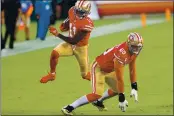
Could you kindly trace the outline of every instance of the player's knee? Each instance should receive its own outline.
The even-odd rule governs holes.
[[[88,101],[91,102],[95,101],[102,97],[101,95],[94,93],[90,93],[92,94],[88,94],[87,97]]]
[[[51,57],[52,59],[56,59],[59,58],[59,53],[55,50],[54,49],[51,53]]]

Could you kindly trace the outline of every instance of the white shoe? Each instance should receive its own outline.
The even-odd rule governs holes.
[[[72,116],[73,115],[72,111],[70,111],[69,112],[68,107],[72,107],[70,106],[68,106],[61,109],[61,110],[64,115],[68,116]]]

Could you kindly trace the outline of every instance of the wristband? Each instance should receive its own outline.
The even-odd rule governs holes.
[[[131,84],[132,89],[138,90],[137,86],[137,82],[135,82]]]
[[[119,93],[119,102],[124,102],[125,100],[125,95],[123,93]]]

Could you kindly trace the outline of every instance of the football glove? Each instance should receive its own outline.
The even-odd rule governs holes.
[[[137,90],[133,89],[131,91],[130,97],[134,97],[136,103],[138,103],[138,95]]]
[[[127,100],[124,100],[124,102],[119,102],[119,107],[123,113],[124,112],[126,111],[126,107],[128,107],[128,103]]]
[[[51,33],[56,36],[59,34],[59,33],[55,27],[50,26],[49,29],[50,33]]]

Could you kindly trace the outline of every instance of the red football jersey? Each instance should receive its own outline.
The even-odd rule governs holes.
[[[114,71],[114,59],[116,59],[120,64],[125,65],[131,63],[131,60],[132,62],[135,58],[136,60],[136,56],[134,53],[132,56],[128,50],[128,47],[127,42],[124,42],[124,43],[117,45],[107,50],[102,54],[96,58],[96,60],[100,67],[102,71],[109,73],[110,72]]]
[[[70,37],[74,37],[74,36],[78,31],[79,30],[84,30],[88,32],[88,34],[80,41],[75,45],[79,46],[83,46],[88,44],[88,40],[90,36],[90,34],[92,30],[94,27],[93,21],[88,17],[82,18],[84,19],[80,19],[75,15],[75,11],[73,6],[72,9],[71,7],[68,13],[69,17],[69,22],[70,20],[69,25],[69,35]]]

